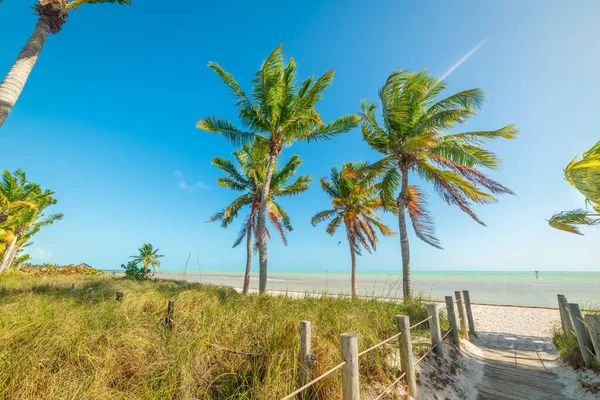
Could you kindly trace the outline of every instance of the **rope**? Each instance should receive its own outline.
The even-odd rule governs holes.
[[[346,364],[346,362],[344,361],[318,377],[314,379],[295,391],[280,400],[287,400],[292,398],[297,394],[301,392],[324,378],[337,370]]]
[[[411,330],[416,327],[428,321],[434,317],[432,316],[431,316],[427,318],[426,319],[421,321],[414,325],[410,327]]]
[[[405,372],[399,377],[390,385],[381,393],[373,400],[378,400],[380,399],[391,389],[404,377],[406,376],[406,372]]]
[[[448,309],[448,308],[447,304],[445,307],[438,309],[439,314],[440,313]]]
[[[359,357],[383,345],[395,339],[400,336],[402,332],[400,332],[383,341],[363,351],[358,354]]]
[[[437,345],[438,344],[435,344],[420,358],[412,365],[415,366],[421,361],[430,353],[434,350]]]
[[[594,352],[587,347],[586,345],[581,345],[594,357],[596,356]]]
[[[444,335],[442,338],[443,341],[452,331],[452,328],[450,328]]]
[[[588,325],[585,321],[578,317],[575,318],[578,319],[582,324],[583,322],[584,326],[588,326]]]

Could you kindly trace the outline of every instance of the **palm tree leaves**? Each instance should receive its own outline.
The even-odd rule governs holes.
[[[200,119],[197,123],[196,127],[205,131],[220,133],[227,140],[236,145],[240,145],[252,143],[257,137],[254,133],[241,131],[234,127],[230,121],[225,121],[215,117],[208,116]]]
[[[346,227],[346,233],[355,253],[360,254],[360,246],[370,252],[376,248],[377,239],[376,228],[382,234],[388,236],[394,233],[379,220],[375,210],[384,208],[378,197],[378,189],[374,183],[372,172],[366,163],[346,163],[340,170],[333,166],[329,179],[323,177],[320,181],[321,187],[332,199],[333,209],[324,210],[317,213],[312,217],[311,222],[314,226],[326,221],[330,221],[326,228],[328,234],[333,235],[339,226],[344,223]]]
[[[568,232],[582,235],[577,225],[585,226],[600,225],[600,141],[584,152],[581,157],[575,157],[566,167],[564,171],[565,179],[575,188],[586,197],[586,203],[591,204],[594,211],[584,210],[580,209],[562,212],[554,214],[548,221],[551,227]]]
[[[430,76],[424,71],[399,70],[391,73],[379,93],[382,109],[383,124],[379,124],[375,114],[376,104],[364,100],[361,105],[362,129],[364,139],[372,148],[386,157],[370,166],[380,179],[376,186],[384,208],[393,211],[397,203],[395,196],[403,174],[413,170],[424,180],[432,183],[436,192],[449,204],[457,206],[478,222],[483,224],[471,208],[471,203],[483,204],[494,202],[493,194],[514,194],[510,189],[486,176],[478,168],[498,169],[501,163],[494,154],[483,147],[485,140],[499,138],[514,139],[517,133],[515,125],[508,125],[497,130],[447,134],[455,125],[465,123],[483,104],[486,94],[480,89],[465,90],[436,101],[446,87],[444,82]],[[410,186],[401,204],[405,204],[417,236],[428,244],[439,248],[439,241],[434,236],[433,221],[427,212],[424,197],[416,187]]]
[[[152,244],[148,243],[144,243],[138,250],[138,255],[130,256],[136,264],[141,262],[144,266],[144,271],[146,271],[148,266],[152,266],[154,270],[160,267],[160,259],[165,256],[158,254],[159,249],[154,249]]]
[[[423,241],[428,244],[439,249],[442,249],[438,240],[435,236],[434,222],[427,209],[427,203],[424,195],[417,186],[409,185],[407,193],[407,206],[408,214],[411,220],[416,236]]]

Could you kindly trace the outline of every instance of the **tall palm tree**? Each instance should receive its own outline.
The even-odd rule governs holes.
[[[435,236],[433,222],[427,210],[425,199],[419,187],[409,184],[409,171],[413,172],[425,181],[433,184],[435,190],[446,203],[457,206],[480,224],[485,225],[477,216],[472,208],[472,203],[483,204],[495,202],[494,195],[507,193],[512,194],[511,190],[483,174],[481,168],[496,170],[500,167],[499,159],[484,147],[486,139],[504,138],[511,139],[515,138],[517,131],[514,125],[508,125],[497,130],[460,133],[447,133],[457,124],[462,124],[475,114],[484,101],[484,92],[479,89],[465,90],[438,101],[437,96],[446,88],[444,83],[423,71],[414,73],[406,70],[399,70],[391,74],[379,92],[382,109],[382,125],[377,120],[375,114],[376,105],[371,102],[362,101],[362,130],[365,141],[375,150],[382,154],[383,158],[371,166],[373,171],[381,175],[380,195],[387,209],[397,207],[403,270],[403,291],[406,298],[412,297],[409,242],[406,224],[406,211],[410,218],[417,237],[433,247],[441,248],[439,241]],[[401,191],[395,195],[399,186]]]
[[[378,188],[374,185],[372,177],[365,173],[365,163],[348,163],[343,165],[341,172],[333,166],[329,179],[324,178],[320,180],[321,187],[332,199],[333,209],[325,210],[318,213],[312,218],[313,227],[324,221],[330,220],[325,231],[332,236],[340,225],[344,224],[350,250],[352,268],[351,279],[351,292],[353,297],[357,295],[356,270],[356,254],[361,255],[361,246],[369,252],[376,249],[377,239],[376,228],[385,236],[393,236],[394,232],[387,226],[382,223],[375,211],[383,208],[383,203],[378,194]]]
[[[359,125],[360,117],[350,114],[325,124],[315,109],[316,104],[322,99],[324,90],[332,84],[334,72],[330,70],[315,80],[312,76],[298,84],[296,76],[296,63],[292,57],[285,66],[281,44],[269,56],[254,77],[250,99],[232,76],[215,63],[209,63],[209,67],[213,69],[230,89],[236,100],[239,119],[248,130],[243,131],[237,128],[229,121],[210,116],[200,119],[197,124],[198,128],[206,131],[219,133],[234,144],[250,143],[256,140],[269,146],[269,161],[258,212],[257,233],[260,266],[259,291],[264,294],[267,284],[267,238],[266,225],[267,203],[270,194],[271,182],[277,160],[283,148],[288,147],[299,141],[312,141],[329,139]]]
[[[0,127],[2,126],[21,93],[29,76],[50,33],[56,34],[60,31],[66,20],[71,10],[76,10],[80,5],[103,3],[131,4],[131,0],[39,0],[33,8],[38,17],[38,21],[31,36],[19,54],[16,60],[0,85]]]
[[[134,256],[130,256],[135,263],[142,263],[144,267],[143,272],[145,277],[150,265],[155,270],[160,267],[160,258],[164,257],[164,255],[159,255],[158,253],[159,249],[154,249],[152,244],[144,243],[138,250],[139,254]]]
[[[5,169],[2,171],[2,180],[0,183],[0,224],[4,223],[8,218],[11,213],[26,209],[35,209],[34,198],[38,192],[39,186],[28,181],[25,172],[21,170],[17,170],[13,173]]]
[[[249,291],[253,244],[252,235],[256,229],[262,191],[264,184],[268,167],[268,147],[258,144],[252,145],[244,145],[241,151],[237,151],[233,153],[240,166],[239,170],[230,160],[223,158],[214,158],[211,162],[224,172],[226,176],[218,179],[217,183],[221,186],[244,193],[238,197],[227,207],[221,211],[214,214],[207,222],[221,221],[221,227],[227,227],[237,216],[241,209],[248,206],[250,211],[244,222],[232,247],[237,247],[246,236],[246,265],[244,277],[243,293],[248,295]],[[290,218],[280,205],[275,201],[275,197],[297,195],[308,189],[312,178],[307,175],[300,175],[292,184],[288,185],[289,180],[296,174],[298,168],[302,163],[298,155],[293,155],[285,165],[274,172],[271,183],[271,188],[267,204],[267,209],[271,223],[280,236],[284,244],[288,245],[285,231],[292,231]]]
[[[566,167],[564,171],[565,178],[571,185],[585,196],[587,204],[591,205],[592,210],[586,209],[577,209],[570,211],[566,211],[554,214],[549,221],[551,227],[568,232],[578,234],[582,234],[577,226],[589,226],[600,225],[600,141],[581,155],[581,157],[575,157]]]
[[[57,201],[53,196],[54,193],[48,190],[42,192],[38,185],[35,190],[35,208],[25,208],[16,212],[11,214],[7,220],[0,226],[1,229],[10,231],[12,234],[12,238],[9,244],[5,248],[0,267],[0,274],[11,266],[14,259],[21,246],[25,244],[29,239],[43,227],[53,224],[54,222],[63,218],[63,213],[55,213],[47,217],[42,213],[46,208],[57,203]]]

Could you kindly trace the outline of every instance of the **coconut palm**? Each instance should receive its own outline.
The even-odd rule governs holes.
[[[350,114],[325,124],[315,109],[316,104],[322,99],[323,91],[332,84],[334,72],[330,70],[315,80],[312,76],[298,84],[296,76],[296,64],[293,58],[285,66],[282,51],[282,44],[271,53],[253,79],[251,100],[232,76],[215,63],[209,63],[209,67],[213,69],[230,89],[236,100],[239,119],[247,129],[243,130],[238,129],[229,121],[210,116],[200,119],[197,124],[198,128],[206,131],[219,133],[234,144],[250,143],[256,140],[269,146],[269,158],[258,215],[256,236],[258,244],[260,266],[259,289],[261,293],[265,292],[267,284],[267,242],[266,224],[267,204],[270,192],[272,178],[277,160],[283,148],[288,147],[299,141],[314,141],[328,139],[345,132],[358,125],[360,117]]]
[[[472,204],[483,204],[495,202],[494,194],[512,193],[511,190],[483,174],[480,169],[485,168],[497,171],[500,165],[498,158],[484,147],[486,139],[505,138],[514,139],[518,131],[512,124],[496,130],[459,133],[447,133],[457,124],[463,123],[475,114],[484,101],[484,92],[479,89],[464,90],[441,100],[436,99],[446,87],[443,81],[430,76],[424,71],[414,73],[406,70],[399,70],[391,74],[379,92],[382,109],[382,123],[378,122],[375,113],[376,105],[371,102],[362,101],[362,130],[365,141],[375,150],[384,157],[370,168],[381,176],[380,195],[387,209],[397,207],[403,270],[403,291],[406,298],[412,297],[409,243],[406,225],[406,212],[410,218],[417,237],[433,247],[441,248],[439,241],[435,236],[433,222],[427,210],[425,199],[418,186],[408,184],[410,171],[434,186],[435,190],[446,203],[457,206],[480,224],[485,225],[473,211]],[[400,192],[396,195],[399,186]]]
[[[33,7],[34,11],[38,16],[38,21],[31,36],[21,51],[16,60],[0,85],[0,128],[15,104],[25,85],[25,84],[50,33],[56,34],[60,31],[66,20],[71,10],[77,10],[79,6],[86,4],[108,3],[127,4],[131,4],[131,0],[39,0]]]
[[[57,203],[57,201],[53,196],[54,193],[48,190],[42,192],[38,186],[34,191],[35,193],[35,208],[23,208],[17,212],[11,213],[8,219],[4,223],[0,225],[0,229],[8,232],[11,238],[9,244],[5,247],[4,252],[0,266],[0,274],[11,266],[14,259],[20,248],[24,246],[29,240],[34,235],[43,227],[53,224],[54,222],[63,218],[63,213],[55,213],[47,217],[42,213],[46,208]]]
[[[25,209],[35,209],[34,198],[39,186],[28,181],[25,172],[21,170],[17,170],[13,173],[5,169],[2,173],[2,180],[0,183],[0,224],[4,223],[12,212],[18,212]]]
[[[312,218],[313,227],[324,221],[330,220],[325,231],[331,235],[344,223],[351,256],[351,292],[353,297],[357,295],[356,270],[356,254],[361,255],[361,247],[370,252],[376,250],[377,239],[376,228],[383,236],[394,236],[392,230],[381,222],[376,210],[383,209],[383,204],[378,194],[378,188],[374,185],[372,177],[365,173],[365,163],[348,163],[343,165],[342,170],[338,171],[336,167],[332,168],[329,180],[323,177],[320,181],[321,187],[332,199],[332,209],[325,210],[318,213]]]
[[[582,156],[575,157],[567,166],[564,171],[565,178],[571,185],[585,196],[587,204],[591,205],[592,210],[586,209],[579,209],[557,213],[550,218],[549,223],[551,227],[568,232],[582,235],[578,226],[587,226],[600,225],[600,141],[591,148],[584,152]]]
[[[143,263],[143,276],[146,276],[149,266],[152,266],[153,270],[155,270],[160,267],[160,258],[164,257],[164,255],[159,255],[158,253],[159,249],[154,249],[152,244],[144,243],[138,250],[140,254],[133,256],[129,257],[133,259],[132,261],[136,263]]]
[[[239,170],[230,160],[223,158],[213,158],[212,163],[224,172],[226,176],[218,179],[217,183],[221,186],[243,193],[224,209],[214,214],[207,222],[221,221],[221,227],[226,227],[235,219],[242,208],[249,207],[249,213],[244,222],[232,247],[237,247],[246,236],[246,264],[243,289],[244,294],[249,294],[250,275],[253,247],[252,234],[256,230],[258,213],[262,191],[268,167],[268,147],[255,142],[255,145],[244,145],[241,151],[237,151],[233,153],[240,167]],[[296,174],[298,168],[302,163],[298,155],[293,155],[285,165],[275,171],[272,178],[270,194],[267,203],[267,209],[272,226],[279,234],[284,244],[287,245],[286,231],[292,231],[290,218],[280,205],[275,201],[275,197],[297,195],[307,190],[312,179],[309,175],[301,175],[292,184],[288,185],[289,180]],[[270,236],[268,230],[266,235]]]

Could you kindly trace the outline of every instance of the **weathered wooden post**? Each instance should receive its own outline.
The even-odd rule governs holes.
[[[75,283],[72,283],[70,290],[72,292],[76,291],[75,290]]]
[[[472,312],[470,297],[469,291],[467,290],[463,290],[463,294],[465,307],[466,311],[467,319],[469,327],[469,332],[475,335],[476,335],[474,320]]]
[[[418,398],[418,391],[416,382],[416,378],[414,366],[414,361],[412,347],[412,341],[410,327],[410,321],[408,315],[397,315],[396,318],[398,329],[401,334],[399,336],[398,335],[402,370],[406,373],[406,381],[409,389],[409,393],[414,399]]]
[[[568,303],[567,305],[568,309],[571,319],[578,341],[580,349],[584,363],[587,367],[592,367],[594,360],[594,355],[590,353],[593,346],[589,335],[585,327],[580,310],[579,305],[575,303]]]
[[[588,314],[584,317],[587,323],[590,336],[594,349],[597,361],[600,363],[600,315],[592,315]]]
[[[173,322],[174,308],[175,301],[173,300],[169,300],[168,302],[167,315],[165,319],[165,323],[168,329],[172,331],[173,326]]]
[[[356,334],[343,333],[340,338],[341,348],[341,358],[345,363],[342,367],[342,400],[360,400],[359,374],[358,349],[358,342]]]
[[[300,386],[303,386],[311,380],[312,374],[312,366],[314,362],[314,356],[311,352],[312,330],[311,321],[300,321],[300,335],[301,339],[300,346]],[[305,390],[301,396],[301,398],[311,398],[312,387],[310,387]]]
[[[428,316],[431,318],[429,322],[431,336],[432,342],[432,346],[436,346],[434,350],[436,354],[439,358],[444,358],[444,353],[443,344],[440,325],[439,313],[438,308],[438,304],[434,303],[430,304],[427,304],[427,308]]]
[[[121,301],[123,300],[123,296],[124,296],[123,292],[119,291],[117,291],[115,297],[116,301]]]
[[[568,314],[567,306],[568,302],[566,296],[559,294],[557,296],[561,322],[564,332],[568,335],[572,335],[574,330],[569,313]]]
[[[455,291],[455,296],[457,300],[457,306],[459,318],[460,329],[463,336],[469,341],[468,325],[466,316],[466,312],[464,304],[464,294],[460,291]]]
[[[452,340],[454,345],[460,348],[460,342],[459,338],[458,329],[454,307],[454,302],[452,296],[445,296],[445,302],[446,302],[449,326],[452,331],[451,336],[452,334]]]

